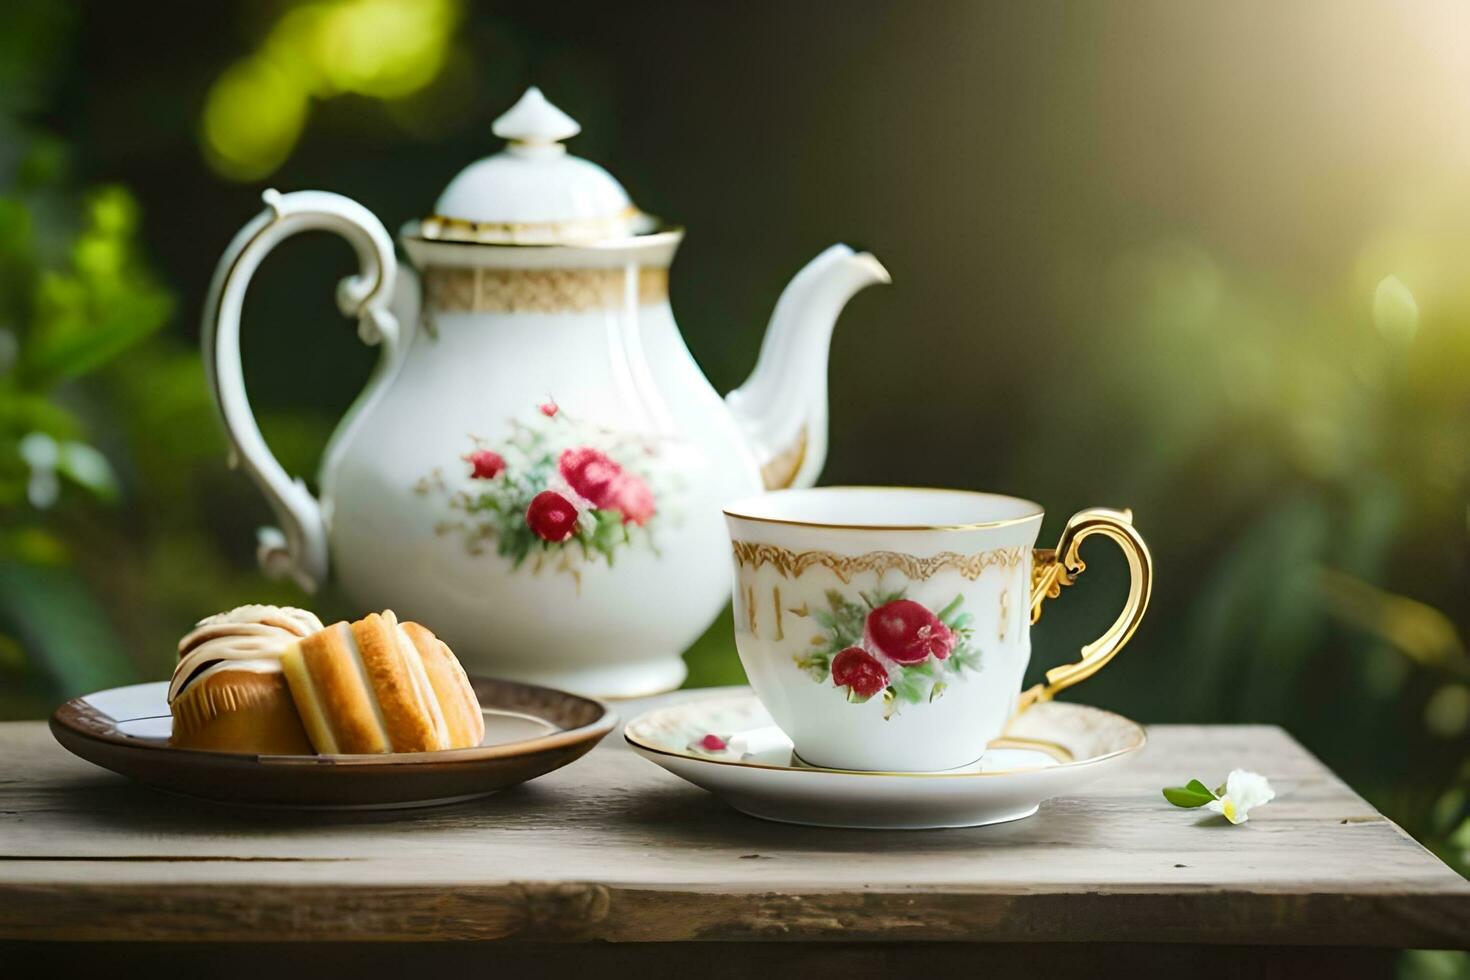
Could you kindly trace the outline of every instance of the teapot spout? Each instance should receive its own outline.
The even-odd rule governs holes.
[[[745,383],[727,395],[727,403],[760,465],[766,489],[812,486],[825,462],[828,439],[827,381],[830,339],[839,313],[852,296],[866,286],[892,281],[886,269],[869,252],[857,253],[844,244],[830,246],[799,271],[780,296],[767,329],[754,370]]]

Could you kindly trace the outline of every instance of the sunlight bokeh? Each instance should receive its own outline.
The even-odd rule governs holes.
[[[303,131],[312,101],[350,95],[382,100],[402,99],[419,92],[436,78],[446,64],[460,10],[456,0],[323,0],[299,5],[282,15],[258,50],[226,68],[210,88],[204,109],[201,138],[206,158],[215,171],[232,180],[253,181],[270,175],[289,157]]]

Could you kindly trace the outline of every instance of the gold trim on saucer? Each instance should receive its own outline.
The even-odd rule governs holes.
[[[631,730],[645,716],[639,716],[625,726],[623,732],[625,742],[634,748],[654,754],[698,763],[768,771],[790,772],[794,771],[862,777],[892,777],[938,779],[964,779],[1013,775],[1032,772],[1044,772],[1095,765],[1142,749],[1147,743],[1147,733],[1141,725],[1119,714],[1090,706],[1068,705],[1106,716],[1132,729],[1132,737],[1128,743],[1109,752],[1082,759],[1058,760],[1055,766],[1039,766],[987,771],[895,771],[838,769],[805,764],[777,765],[733,759],[721,759],[658,747],[636,737]],[[988,744],[987,748],[1019,748],[1040,751],[1056,759],[1055,750],[1071,755],[1067,750],[1052,743],[1003,734]],[[668,710],[664,707],[645,714]]]
[[[1073,753],[1061,745],[1045,740],[1002,735],[988,744],[987,749],[1014,749],[1036,751],[1051,756],[1060,764],[1070,764],[1077,761]]]
[[[1009,737],[1002,735],[987,744],[985,752],[1002,749],[1033,751],[1049,756],[1060,765],[1070,764],[1076,761],[1074,754],[1063,746],[1046,740],[1017,737]],[[832,769],[811,763],[803,758],[792,748],[792,769]],[[967,769],[981,762],[984,757],[983,752],[980,757],[950,769],[938,771],[958,775],[980,774],[976,773],[959,773],[955,770]],[[1052,768],[1048,767],[1027,767],[1022,769],[1003,770],[1007,772],[1034,771],[1038,768]],[[843,772],[868,772],[865,770],[835,770]],[[896,772],[884,772],[885,775],[903,774]],[[937,774],[926,771],[925,775]]]

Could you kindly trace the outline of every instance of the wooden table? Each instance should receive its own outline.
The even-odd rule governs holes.
[[[1470,884],[1443,865],[1276,727],[1156,726],[1147,748],[1120,777],[1080,798],[1051,800],[1034,818],[990,828],[905,833],[828,830],[771,824],[745,817],[633,754],[616,733],[581,762],[497,797],[443,808],[389,813],[311,814],[222,808],[154,793],[67,755],[39,721],[0,724],[0,937],[6,958],[43,950],[55,970],[108,964],[166,968],[175,943],[244,944],[210,961],[209,977],[285,975],[309,963],[315,976],[373,973],[406,956],[416,971],[488,967],[534,976],[602,965],[615,975],[887,976],[901,970],[1047,970],[1049,978],[1123,970],[1214,975],[1387,975],[1394,947],[1470,947]],[[1240,828],[1164,804],[1158,790],[1197,775],[1213,779],[1234,765],[1267,773],[1279,797]],[[619,706],[628,718],[656,700]],[[303,954],[302,940],[332,940]]]

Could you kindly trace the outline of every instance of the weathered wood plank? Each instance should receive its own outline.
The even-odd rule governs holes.
[[[1313,947],[1215,947],[1071,943],[1040,946],[1036,944],[882,943],[646,943],[598,944],[593,955],[583,944],[503,943],[489,950],[483,944],[447,942],[434,944],[339,943],[313,947],[306,956],[300,944],[203,945],[131,943],[96,944],[0,943],[0,962],[45,963],[48,974],[64,976],[158,976],[177,971],[180,963],[207,963],[210,980],[242,980],[380,976],[407,973],[417,976],[487,973],[513,977],[569,977],[594,969],[599,980],[686,980],[809,980],[813,977],[840,977],[844,980],[891,980],[895,977],[1036,976],[1052,980],[1093,980],[1102,975],[1138,978],[1187,976],[1192,980],[1299,980],[1303,977],[1382,980],[1393,976],[1393,951]]]
[[[1084,798],[1051,801],[1036,818],[997,827],[913,833],[824,830],[764,823],[736,813],[609,740],[578,764],[495,798],[441,809],[389,813],[311,814],[233,809],[168,797],[135,786],[65,754],[40,723],[0,724],[0,938],[204,940],[419,939],[617,940],[940,940],[1470,946],[1470,886],[1374,810],[1282,731],[1267,727],[1158,726],[1135,764]],[[1212,777],[1237,764],[1268,773],[1281,795],[1236,829],[1162,803],[1158,787],[1197,775]]]
[[[1009,894],[1001,892],[817,892],[630,889],[593,883],[548,885],[513,882],[440,888],[282,886],[229,889],[216,886],[69,888],[22,886],[5,890],[2,937],[75,941],[327,941],[359,940],[392,941],[678,942],[685,941],[935,941],[1033,943],[1105,942],[1466,948],[1465,898],[1446,894],[1368,897],[1327,894],[1276,896],[1222,890],[1188,895],[1099,891],[1076,894]]]

